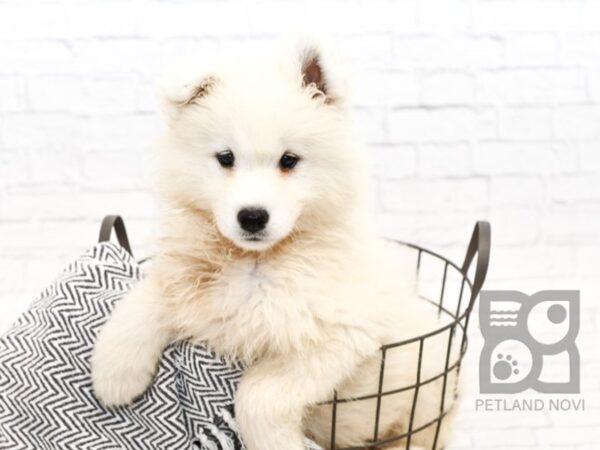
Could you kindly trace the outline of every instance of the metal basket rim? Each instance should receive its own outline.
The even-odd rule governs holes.
[[[467,307],[461,314],[455,314],[430,299],[420,295],[419,298],[432,304],[454,319],[452,321],[436,329],[421,335],[403,340],[381,345],[380,350],[385,351],[386,349],[393,348],[416,342],[422,339],[426,339],[437,334],[441,333],[458,324],[466,332],[465,328],[460,322],[472,311]],[[467,283],[472,294],[473,287],[473,283],[466,272],[454,262],[436,252],[412,243],[394,239],[388,241],[417,250],[421,253],[425,253],[442,261],[447,265],[452,267],[462,276],[462,281]]]

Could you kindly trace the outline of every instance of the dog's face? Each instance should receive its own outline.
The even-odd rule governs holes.
[[[167,183],[170,194],[187,205],[210,214],[220,233],[241,248],[256,251],[264,250],[304,227],[312,227],[327,223],[327,219],[342,214],[352,200],[353,168],[356,162],[353,140],[349,135],[342,87],[323,59],[323,55],[315,47],[304,47],[295,54],[277,58],[273,55],[253,55],[220,65],[211,72],[198,75],[183,83],[167,84],[163,93],[170,119],[162,155],[163,186]]]

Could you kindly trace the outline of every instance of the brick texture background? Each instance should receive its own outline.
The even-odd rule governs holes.
[[[275,39],[290,31],[325,34],[341,49],[352,72],[352,102],[366,147],[370,153],[377,190],[377,212],[382,233],[427,246],[460,261],[475,219],[489,219],[493,226],[493,253],[487,288],[519,289],[529,293],[548,288],[582,289],[582,327],[578,341],[582,357],[582,387],[586,400],[586,413],[485,413],[474,411],[477,353],[482,342],[473,326],[467,373],[467,393],[452,449],[531,449],[592,450],[600,447],[600,354],[594,346],[600,323],[600,0],[476,0],[226,1],[0,0],[0,330],[4,330],[63,263],[95,241],[100,218],[109,211],[125,215],[137,254],[150,254],[155,211],[149,190],[152,144],[159,128],[152,83],[169,61],[188,54],[198,58],[238,41]]]

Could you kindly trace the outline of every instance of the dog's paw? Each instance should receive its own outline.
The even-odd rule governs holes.
[[[91,359],[91,370],[93,389],[96,396],[105,406],[118,406],[128,404],[145,392],[152,381],[154,373],[153,361],[144,361],[144,355],[137,351],[131,343],[114,335],[114,329],[109,326],[100,333]]]

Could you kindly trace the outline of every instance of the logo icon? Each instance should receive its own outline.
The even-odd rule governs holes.
[[[518,393],[530,388],[542,393],[580,393],[580,357],[574,341],[579,331],[580,319],[580,291],[570,290],[555,290],[541,291],[530,296],[518,291],[480,291],[480,326],[485,342],[480,357],[480,393]]]

